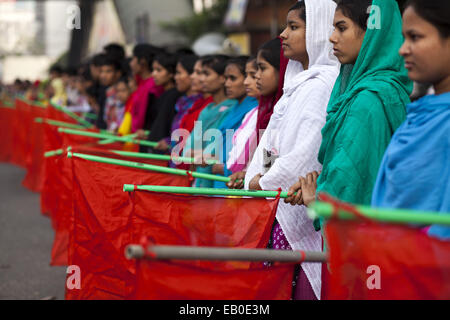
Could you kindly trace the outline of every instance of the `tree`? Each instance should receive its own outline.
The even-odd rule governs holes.
[[[211,8],[203,10],[201,13],[195,13],[189,17],[179,19],[174,22],[170,22],[162,23],[161,26],[164,30],[180,35],[184,36],[188,41],[192,43],[199,37],[205,33],[212,32],[216,32],[225,33],[225,28],[223,25],[224,18],[228,8],[229,0],[217,0]]]

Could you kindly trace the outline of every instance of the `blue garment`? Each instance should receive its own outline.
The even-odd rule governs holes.
[[[407,119],[395,133],[383,159],[374,190],[372,200],[372,206],[386,208],[398,208],[425,211],[438,212],[442,214],[450,214],[450,92],[439,95],[427,96],[407,106]],[[450,239],[450,227],[432,225],[427,234],[444,239]]]
[[[239,128],[246,114],[253,109],[258,106],[258,99],[251,97],[246,97],[242,102],[235,106],[231,112],[227,116],[219,127],[218,129],[220,130],[223,138],[223,150],[221,155],[221,163],[224,164],[224,176],[229,176],[233,173],[228,170],[226,165],[229,153],[232,148],[232,140],[234,132]],[[227,188],[225,183],[223,182],[214,181],[214,188]],[[229,135],[227,145],[227,130],[232,130],[233,134]]]

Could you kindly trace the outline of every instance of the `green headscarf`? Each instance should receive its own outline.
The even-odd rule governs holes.
[[[412,83],[408,78],[403,59],[398,52],[403,42],[401,17],[398,5],[394,0],[374,0],[363,43],[355,65],[343,65],[333,90],[328,107],[327,121],[322,131],[323,139],[319,154],[319,160],[324,166],[318,181],[318,193],[322,191],[347,202],[359,204],[370,204],[372,192],[382,158],[394,132],[406,118],[406,105],[410,102],[409,95],[412,91]]]

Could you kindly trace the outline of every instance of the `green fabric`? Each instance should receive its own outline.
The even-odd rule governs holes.
[[[401,14],[397,4],[394,0],[374,0],[373,4],[380,8],[381,28],[368,28],[357,60],[355,65],[343,65],[330,99],[326,124],[322,131],[323,139],[319,154],[319,160],[324,166],[318,181],[318,192],[326,192],[341,200],[357,204],[370,205],[372,192],[382,158],[394,132],[406,118],[406,104],[410,103],[409,96],[412,91],[412,83],[408,78],[403,59],[398,53],[399,49],[403,42]],[[373,20],[376,11],[372,11],[369,23]]]

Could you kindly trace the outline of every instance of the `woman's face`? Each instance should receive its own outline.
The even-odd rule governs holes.
[[[202,64],[200,60],[198,60],[195,65],[194,68],[194,72],[190,75],[191,81],[191,91],[196,92],[203,92],[202,83],[201,85],[202,69]]]
[[[257,87],[260,92],[262,96],[270,96],[276,93],[278,89],[279,77],[279,71],[268,62],[261,54],[259,51],[257,58],[258,71],[256,72]]]
[[[153,69],[152,76],[156,85],[161,86],[165,86],[173,80],[173,74],[169,73],[167,69],[164,68],[161,64],[154,60],[153,65]]]
[[[259,90],[258,91],[257,83],[256,74],[258,70],[256,65],[256,60],[255,60],[248,62],[246,65],[246,77],[244,81],[244,85],[247,96],[257,98],[259,98],[261,94]]]
[[[333,45],[334,55],[337,57],[341,64],[355,64],[359,54],[366,32],[350,19],[348,17],[344,16],[341,10],[336,10],[333,24],[335,28],[330,39]]]
[[[191,80],[190,75],[187,71],[182,65],[181,63],[178,63],[176,69],[175,79],[176,87],[178,91],[184,93],[189,91],[191,87]]]
[[[215,71],[211,68],[207,66],[203,66],[202,69],[202,74],[200,78],[200,79],[202,86],[203,92],[207,93],[208,94],[212,94],[216,93],[224,88],[225,82],[225,77],[222,75],[220,75]]]
[[[280,35],[281,39],[283,40],[282,45],[285,57],[302,63],[305,66],[307,66],[309,61],[307,52],[306,47],[306,40],[305,36],[306,26],[305,21],[300,18],[300,14],[299,10],[291,10],[287,16],[287,25],[284,31]]]
[[[125,82],[121,81],[116,84],[116,96],[119,101],[124,104],[126,103],[129,97],[130,93],[129,87],[128,86]]]
[[[399,51],[400,55],[404,57],[405,61],[405,66],[408,71],[408,75],[410,79],[418,82],[429,83],[435,85],[447,80],[447,84],[450,76],[450,38],[442,38],[438,30],[433,25],[422,18],[421,18],[410,5],[405,11],[403,15],[403,32],[405,39],[403,44]]]
[[[241,72],[239,68],[235,64],[231,64],[226,67],[225,74],[225,80],[226,78],[225,86],[227,98],[232,99],[236,99],[240,100],[246,96],[246,92],[244,84],[245,76]]]

